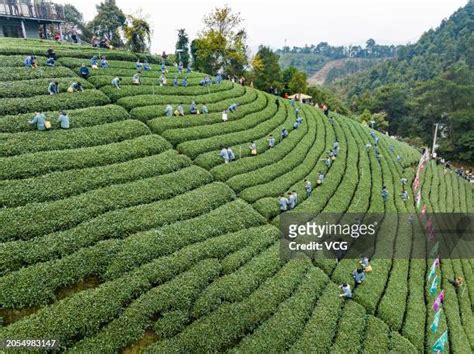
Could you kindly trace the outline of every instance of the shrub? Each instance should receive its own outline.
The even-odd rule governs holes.
[[[190,243],[199,242],[208,238],[263,224],[265,220],[249,206],[240,200],[226,204],[214,209],[218,204],[214,202],[215,196],[202,193],[200,197],[200,204],[209,205],[207,214],[191,219],[162,227],[158,230],[151,230],[131,236],[124,240],[122,249],[117,255],[105,274],[106,278],[114,278],[134,268],[155,258],[171,252]],[[231,193],[227,193],[220,200],[228,199]],[[188,208],[195,208],[192,204]]]
[[[223,134],[249,130],[270,118],[276,113],[276,107],[272,105],[267,105],[264,109],[256,113],[246,115],[242,118],[225,122],[221,122],[216,124],[206,125],[195,127],[168,130],[162,133],[162,136],[173,144],[177,144],[184,142],[203,139]]]
[[[26,80],[33,79],[49,78],[74,77],[75,73],[69,69],[64,67],[39,67],[35,69],[30,68],[6,67],[0,67],[0,82],[3,81]]]
[[[119,90],[112,86],[102,87],[101,91],[105,93],[113,102],[121,98],[134,96],[145,95],[175,96],[195,96],[206,95],[211,93],[215,93],[232,89],[233,83],[226,81],[218,85],[213,85],[209,87],[195,86],[188,87],[160,86],[142,85],[138,86],[128,85],[122,85],[120,90]]]
[[[0,143],[0,156],[10,156],[35,152],[53,150],[71,149],[75,148],[100,145],[119,142],[125,140],[135,138],[139,136],[149,134],[149,128],[141,122],[133,120],[128,120],[92,127],[87,127],[67,130],[39,131],[10,134],[4,137]]]
[[[236,102],[240,104],[242,109],[244,105],[254,103],[262,95],[253,90],[246,90],[243,95],[233,97],[214,103],[208,103],[204,101],[199,104],[206,104],[210,113],[206,115],[201,115],[197,118],[196,116],[188,114],[183,117],[175,117],[178,119],[171,119],[165,116],[165,110],[166,104],[139,107],[131,109],[131,113],[134,118],[142,120],[152,119],[150,125],[153,131],[160,132],[172,127],[184,127],[192,125],[200,125],[200,122],[206,122],[206,118],[211,116],[214,111],[220,113],[212,115],[213,119],[212,122],[222,122],[221,115],[222,111],[227,109],[231,104]],[[188,97],[183,97],[183,104],[189,104],[193,101],[186,98]],[[240,110],[231,115],[239,117],[242,114]],[[259,108],[254,111],[260,110]]]
[[[161,154],[105,166],[61,172],[55,172],[45,175],[40,178],[34,178],[0,181],[0,207],[9,207],[23,205],[28,203],[48,201],[60,199],[83,193],[89,190],[104,187],[108,185],[122,183],[172,172],[190,165],[190,160],[182,155],[178,155],[174,150],[169,150]]]
[[[153,155],[161,152],[172,146],[162,138],[156,135],[145,135],[137,138],[100,146],[58,151],[49,151],[37,153],[27,154],[6,158],[0,156],[0,179],[10,179],[32,177],[55,171],[63,171],[88,167],[99,166],[126,161],[130,159]]]
[[[113,185],[61,200],[16,208],[0,210],[0,219],[4,227],[0,234],[0,239],[4,241],[19,239],[28,239],[56,231],[65,230],[108,211],[155,201],[168,198],[211,181],[209,173],[200,168],[194,166],[160,177],[154,177],[123,184]],[[44,217],[33,223],[29,222],[35,215],[48,215],[48,218]]]
[[[291,297],[281,304],[276,312],[269,320],[265,322],[250,335],[244,338],[233,352],[285,352],[297,338],[301,335],[310,316],[315,302],[317,298],[323,290],[328,281],[327,275],[321,270],[317,268],[311,268],[305,276],[301,284]]]
[[[99,106],[72,110],[67,111],[70,121],[71,128],[78,128],[94,126],[112,122],[126,120],[130,118],[130,116],[124,108],[116,105],[107,105],[103,106]],[[35,126],[28,124],[28,122],[32,117],[32,113],[27,113],[0,117],[0,132],[4,132],[13,133],[27,131],[32,131],[37,130]],[[58,118],[58,111],[49,111],[44,113],[47,118],[53,122]],[[59,129],[58,124],[52,124],[51,129]]]
[[[211,314],[196,321],[175,337],[160,342],[147,348],[146,352],[196,351],[203,352],[215,350],[222,351],[235,343],[258,324],[264,321],[274,313],[281,302],[287,299],[303,280],[310,265],[309,260],[292,260],[285,265],[276,276],[268,280],[245,300],[239,303],[223,305]],[[201,340],[206,337],[206,341]]]
[[[118,100],[117,103],[129,110],[138,107],[155,105],[176,104],[190,104],[194,99],[197,105],[198,104],[206,103],[207,104],[234,97],[244,96],[246,88],[239,85],[235,85],[230,89],[220,92],[212,93],[205,95],[201,95],[194,98],[193,97],[171,96],[142,95],[130,97],[125,97]]]
[[[72,109],[103,105],[110,103],[110,99],[103,93],[97,90],[85,90],[84,92],[72,93],[62,93],[52,96],[47,95],[24,98],[6,98],[0,99],[0,115],[15,114],[39,111],[55,111]]]
[[[74,77],[67,77],[69,78],[47,79],[38,79],[19,81],[0,81],[0,98],[13,98],[30,97],[38,95],[49,95],[47,90],[49,83],[53,80],[58,82],[60,91],[65,92],[71,83],[75,81],[80,82],[85,89],[89,89],[94,87],[89,82],[83,79]]]

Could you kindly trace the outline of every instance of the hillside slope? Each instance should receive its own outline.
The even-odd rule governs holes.
[[[384,59],[374,59],[352,58],[345,58],[343,59],[333,60],[326,63],[322,68],[315,72],[315,74],[308,78],[308,83],[311,85],[322,85],[329,84],[335,81],[367,70]]]
[[[136,57],[133,53],[89,49],[38,41],[0,40],[0,110],[0,225],[0,338],[57,338],[61,349],[84,353],[101,351],[198,352],[234,350],[274,352],[299,351],[427,352],[434,340],[428,329],[431,323],[430,300],[424,295],[431,285],[426,281],[427,261],[380,258],[377,249],[371,252],[374,271],[354,293],[354,300],[343,302],[338,296],[337,284],[351,281],[355,260],[311,260],[304,258],[282,261],[279,251],[279,194],[294,190],[298,193],[297,211],[313,213],[328,212],[380,213],[381,229],[389,235],[387,246],[403,254],[420,240],[412,240],[410,226],[401,217],[384,219],[384,215],[415,212],[412,193],[408,204],[401,201],[401,175],[412,181],[419,151],[379,133],[378,153],[364,146],[374,140],[368,128],[337,114],[328,119],[318,109],[281,100],[278,107],[274,96],[226,81],[206,87],[198,85],[204,75],[198,73],[178,74],[175,67],[167,67],[168,84],[158,85],[161,73],[156,63],[151,71],[142,73],[142,86],[131,85]],[[443,284],[450,292],[439,328],[449,328],[449,347],[455,352],[468,352],[472,347],[471,317],[465,310],[471,306],[471,296],[459,297],[445,280],[453,271],[464,276],[470,291],[474,287],[470,262],[442,261]],[[472,211],[472,188],[452,174],[441,174],[434,165],[423,178],[424,198],[436,208],[447,200],[445,210]],[[79,66],[92,55],[107,55],[110,68],[90,71],[83,93],[65,94],[65,87],[77,78]],[[56,68],[22,68],[23,54],[33,51],[40,56],[48,46],[54,46],[60,58]],[[35,110],[42,110],[53,123],[51,131],[36,131],[28,122]],[[70,130],[60,130],[55,120],[59,109],[67,110],[72,122]],[[315,187],[319,172],[325,173],[324,182],[309,196],[305,194],[304,179],[310,180]],[[166,117],[165,105],[184,105],[185,117]],[[237,159],[227,164],[218,156],[222,145],[232,147]],[[61,76],[59,95],[47,96],[47,82]],[[191,102],[209,107],[209,114],[189,115]],[[340,148],[336,159],[327,166],[325,160],[337,139]],[[240,106],[222,123],[221,113],[233,102]],[[123,77],[121,91],[110,86],[115,76]],[[390,193],[385,204],[380,196],[384,184]],[[249,145],[254,140],[259,155],[251,157]],[[267,139],[271,134],[277,138],[275,147],[269,148]],[[279,139],[283,126],[290,130],[287,139]],[[304,119],[301,126],[292,128],[298,114]],[[188,87],[181,86],[184,75],[188,77]],[[180,85],[171,84],[175,76]]]

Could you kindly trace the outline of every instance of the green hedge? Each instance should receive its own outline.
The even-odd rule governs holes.
[[[0,67],[22,67],[24,66],[24,62],[25,56],[17,55],[0,55]],[[46,57],[38,56],[36,59],[38,64],[43,67],[46,63]]]
[[[305,135],[293,149],[290,153],[281,159],[274,161],[276,162],[253,171],[232,177],[226,182],[235,190],[241,192],[241,197],[249,201],[254,201],[261,198],[260,194],[264,191],[267,192],[268,185],[274,182],[283,176],[289,185],[294,183],[286,177],[286,173],[295,171],[299,166],[311,169],[312,166],[320,159],[318,154],[312,155],[319,150],[315,141],[320,141],[321,133],[316,137],[317,130],[316,126],[316,122],[313,117],[308,117],[303,124],[308,125],[308,129]],[[311,154],[311,162],[305,166],[303,162]],[[262,184],[266,186],[258,186]]]
[[[49,78],[54,79],[64,77],[73,77],[77,75],[74,72],[67,68],[63,67],[39,67],[35,69],[22,67],[0,67],[0,81],[28,80],[33,79]],[[1,54],[1,48],[0,51]]]
[[[112,122],[126,120],[130,118],[130,116],[124,108],[116,105],[107,105],[103,106],[99,106],[70,110],[67,111],[70,121],[71,128],[78,128],[94,126]],[[36,130],[36,126],[28,124],[28,122],[32,117],[31,113],[26,114],[10,115],[0,117],[0,132],[7,133],[13,133]],[[55,122],[59,115],[57,111],[49,111],[44,113],[48,120]],[[59,129],[58,124],[52,124],[51,129]]]
[[[276,142],[275,146],[271,149],[268,149],[268,136],[256,142],[258,152],[265,151],[265,153],[261,153],[256,156],[250,156],[250,158],[243,158],[235,160],[232,164],[225,164],[221,163],[211,169],[214,176],[218,179],[224,181],[229,179],[234,176],[259,169],[283,158],[300,142],[307,132],[308,124],[304,124],[296,130],[288,129],[290,135],[285,139],[280,141],[280,136],[281,128],[278,132],[278,135],[274,135]],[[296,118],[296,116],[290,112],[286,112],[286,119],[282,126],[290,127]],[[201,163],[207,154],[203,154],[197,162]],[[280,109],[279,114],[288,107],[284,106],[285,109]],[[245,157],[249,156],[246,152],[243,156]]]
[[[184,247],[190,243],[199,242],[209,238],[247,228],[264,224],[265,220],[249,206],[240,200],[238,200],[219,207],[205,214],[190,220],[183,221],[170,225],[162,227],[158,230],[152,230],[137,234],[125,239],[121,250],[110,265],[105,274],[105,278],[115,278],[155,258],[171,253],[180,247]],[[199,203],[209,205],[211,209],[217,206],[212,204],[215,197],[211,195],[201,194]],[[188,208],[194,208],[193,202]]]
[[[171,147],[169,143],[162,138],[156,135],[146,135],[136,138],[116,143],[93,147],[58,151],[52,151],[28,154],[5,158],[0,157],[0,179],[11,179],[32,177],[55,171],[63,171],[110,164],[122,162],[135,158],[153,155],[162,152],[163,150]]]
[[[268,225],[266,230],[262,230],[261,234],[248,242],[244,247],[233,253],[224,258],[221,262],[223,269],[223,274],[229,274],[235,271],[254,258],[254,257],[279,239],[281,235],[278,229],[274,227]]]
[[[130,110],[137,107],[172,104],[189,104],[194,100],[198,104],[208,104],[235,97],[236,98],[243,96],[248,88],[238,85],[233,85],[233,87],[222,92],[212,93],[195,97],[189,97],[187,96],[183,97],[179,95],[174,96],[168,95],[170,96],[142,95],[122,98],[117,101],[118,104]]]
[[[72,229],[54,233],[25,242],[21,241],[10,242],[0,245],[1,263],[0,269],[2,273],[9,270],[16,270],[23,266],[34,264],[40,261],[52,260],[58,257],[63,257],[105,239],[116,238],[125,238],[132,234],[160,227],[164,225],[202,215],[230,201],[235,196],[229,188],[222,184],[211,184],[199,187],[202,183],[196,169],[190,168],[176,174],[163,176],[164,178],[156,179],[157,182],[165,182],[174,177],[184,176],[189,185],[181,185],[175,181],[176,187],[172,185],[173,189],[166,191],[164,187],[155,194],[151,193],[140,198],[150,204],[139,205],[106,213],[83,223]],[[207,204],[192,205],[193,200],[207,196]],[[234,205],[233,211],[238,206],[247,217],[249,211],[255,212],[249,208],[242,208],[242,203]],[[155,201],[160,197],[174,197],[168,200]],[[190,182],[191,172],[195,172],[195,179]],[[167,246],[180,244],[178,239],[178,243],[171,243]],[[24,250],[21,252],[11,253],[16,250]],[[192,190],[195,186],[198,189]],[[200,236],[205,237],[204,233]]]
[[[392,331],[390,337],[390,353],[405,354],[414,354],[419,353],[413,345],[405,338],[401,336],[398,332],[394,331]]]
[[[62,349],[69,347],[79,338],[86,338],[96,333],[106,324],[116,317],[128,303],[139,295],[161,284],[174,284],[173,282],[164,283],[190,267],[190,260],[177,257],[166,257],[155,261],[115,281],[103,284],[97,288],[83,291],[66,298],[48,307],[44,307],[35,314],[23,320],[12,324],[0,332],[0,339],[11,338],[25,338],[29,335],[36,338],[54,338],[58,340]],[[192,269],[191,277],[195,274],[203,276],[208,273],[209,266],[218,271],[217,261],[207,260]],[[177,298],[178,294],[185,294],[182,283],[177,285],[181,288],[179,292],[174,288],[163,292],[170,295],[170,299]],[[183,277],[186,281],[186,272]],[[178,259],[182,262],[174,262]]]
[[[94,146],[114,143],[144,135],[149,134],[149,128],[141,122],[134,120],[126,120],[92,127],[88,127],[66,130],[41,131],[18,133],[11,134],[7,132],[0,136],[0,156],[10,156],[35,152],[53,150],[72,149],[81,147]]]
[[[193,166],[174,173],[158,177],[149,178],[123,184],[109,186],[66,199],[50,202],[34,204],[12,209],[8,208],[0,211],[0,219],[4,227],[0,234],[0,240],[5,241],[19,239],[29,239],[52,232],[69,229],[82,222],[109,211],[168,198],[206,183],[210,182],[212,178],[208,172],[195,166]],[[35,223],[30,222],[35,219]]]
[[[134,86],[136,85],[122,85],[120,90],[111,86],[102,87],[101,91],[105,93],[111,100],[115,101],[121,98],[141,95],[178,96],[196,96],[207,95],[211,93],[216,93],[232,89],[233,85],[230,81],[226,81],[218,85],[213,85],[209,87],[196,86],[184,87],[164,86],[160,87],[159,85],[154,86],[146,85]]]
[[[340,291],[335,284],[329,283],[319,299],[313,312],[304,329],[289,351],[290,353],[313,352],[320,353],[327,352],[332,344],[333,338],[337,330],[338,321],[341,311],[341,307],[343,300],[338,296]]]
[[[187,114],[186,116],[176,117],[178,119],[171,119],[165,115],[166,104],[140,107],[132,109],[131,113],[134,118],[142,120],[146,120],[150,119],[148,123],[153,131],[160,133],[165,130],[169,129],[193,126],[212,123],[222,122],[222,111],[226,110],[232,103],[239,103],[240,106],[238,111],[233,113],[231,117],[241,117],[249,110],[248,104],[254,104],[252,112],[256,112],[264,108],[257,104],[257,99],[261,99],[262,94],[254,90],[246,90],[244,94],[240,96],[227,99],[214,103],[205,103],[210,113],[198,116]]]
[[[90,76],[86,79],[94,85],[99,88],[104,88],[104,86],[111,86],[111,82],[116,76],[111,75],[113,74],[106,72],[110,75],[100,75]],[[150,90],[150,86],[155,86],[155,88],[159,88],[160,83],[158,78],[141,77],[141,86],[133,86],[136,87],[148,87]],[[188,89],[199,85],[199,84],[202,79],[200,76],[195,78],[188,78]],[[133,85],[132,76],[128,77],[122,77],[121,88]],[[174,87],[173,82],[174,77],[170,78],[168,76],[167,80],[167,84],[161,87],[163,89]],[[186,89],[181,86],[181,80],[185,75],[177,75],[178,79],[178,88]],[[231,83],[228,81],[223,81],[221,85]],[[115,90],[120,91],[115,88]]]
[[[0,115],[16,114],[39,111],[64,110],[103,105],[110,103],[110,99],[102,92],[98,90],[85,90],[84,92],[70,93],[62,93],[52,96],[46,95],[24,98],[4,98],[0,99]]]
[[[345,154],[345,164],[342,179],[324,209],[324,212],[333,213],[341,213],[347,211],[351,203],[359,182],[358,160],[359,156],[358,145],[355,140],[349,127],[343,121],[341,125],[343,133],[343,138],[339,137],[340,149],[338,156],[338,158],[344,158]]]
[[[298,204],[306,199],[306,192],[304,188],[304,179],[309,179],[312,183],[314,188],[316,188],[316,181],[318,172],[326,169],[321,158],[329,145],[332,149],[333,140],[326,138],[326,127],[321,121],[321,116],[308,116],[309,125],[316,125],[316,119],[318,119],[318,128],[316,132],[310,127],[313,131],[308,133],[296,148],[282,160],[287,164],[282,164],[279,162],[274,165],[267,166],[267,174],[275,177],[269,177],[270,182],[264,183],[246,188],[241,192],[241,197],[251,202],[255,202],[255,208],[268,218],[274,217],[280,213],[277,196],[282,193],[292,190],[296,191],[298,195]],[[343,153],[344,145],[342,141],[339,156]],[[316,139],[310,143],[311,138]],[[294,165],[292,160],[297,161]],[[306,145],[304,142],[306,137]],[[317,193],[316,189],[313,193]]]
[[[236,154],[237,160],[228,167],[232,168],[236,162],[240,163],[243,158],[249,157],[256,160],[255,165],[249,162],[241,163],[245,164],[249,163],[249,170],[251,170],[253,166],[258,166],[260,161],[264,165],[274,162],[272,161],[261,161],[262,156],[266,155],[270,149],[268,146],[268,138],[271,133],[278,142],[282,127],[286,127],[291,135],[294,131],[292,127],[295,119],[292,115],[292,113],[287,111],[287,104],[284,108],[280,108],[273,118],[278,120],[281,124],[273,127],[273,130],[271,130],[256,139],[253,139],[256,143],[258,154],[257,156],[252,156],[250,149],[248,149],[249,144],[252,140],[236,142],[243,145],[230,145],[233,150]],[[224,165],[223,159],[219,156],[220,148],[218,146],[217,150],[209,151],[200,155],[195,159],[195,163],[207,169],[211,169],[219,165]],[[304,135],[307,129],[307,125],[303,125],[300,134]]]
[[[289,299],[282,303],[275,314],[254,331],[251,335],[244,337],[237,347],[233,352],[241,353],[260,352],[286,352],[294,341],[299,337],[304,330],[307,321],[310,317],[316,300],[324,288],[328,281],[327,275],[321,270],[317,268],[311,268],[305,276],[300,286]]]
[[[97,76],[102,76],[104,75],[109,76],[132,77],[137,71],[133,64],[132,68],[125,69],[123,68],[115,68],[111,67],[104,69],[90,69],[90,77]],[[162,74],[160,69],[157,66],[154,70],[150,71],[141,71],[140,76],[144,78],[152,78],[159,79]],[[206,75],[200,73],[192,72],[188,74],[183,73],[180,77],[184,77],[185,76],[189,78],[199,78],[203,79]],[[171,70],[166,75],[168,82],[174,78],[174,75],[178,75],[177,71]],[[75,70],[76,73],[79,73],[79,66]]]
[[[169,338],[176,335],[180,332],[185,329],[190,320],[188,311],[178,310],[162,313],[160,318],[155,322],[153,326],[153,330],[159,338]],[[135,337],[134,340],[138,340]]]
[[[0,82],[0,98],[15,98],[30,97],[40,95],[49,95],[48,91],[47,91],[49,83],[53,80],[58,82],[60,91],[65,92],[72,82],[80,82],[85,89],[93,88],[93,85],[86,80],[74,77],[68,77],[70,78],[46,79],[38,79],[19,81],[6,81]]]
[[[249,332],[272,315],[281,303],[291,296],[305,278],[306,273],[310,266],[310,261],[306,260],[293,260],[289,262],[272,278],[268,280],[246,299],[239,303],[223,305],[209,315],[194,322],[182,332],[173,338],[161,341],[146,348],[145,352],[149,353],[164,352],[198,352],[223,351],[233,345]],[[206,338],[205,342],[201,338]]]
[[[360,305],[352,301],[348,301],[344,307],[342,316],[338,324],[338,328],[334,343],[331,349],[332,352],[339,353],[358,352],[361,350],[365,328],[365,309]]]
[[[166,139],[175,145],[184,142],[188,142],[208,138],[219,135],[249,130],[271,118],[276,114],[277,110],[276,106],[268,103],[263,110],[245,116],[235,121],[232,116],[230,121],[213,124],[194,127],[167,130],[161,134]]]
[[[275,242],[271,247],[265,250],[233,273],[224,276],[213,282],[199,297],[193,307],[192,314],[194,318],[200,318],[210,313],[215,310],[223,303],[233,303],[243,301],[264,282],[272,277],[282,266],[282,262],[279,256],[280,247],[279,242]]]
[[[0,207],[10,207],[23,205],[29,203],[56,200],[83,193],[93,189],[104,187],[113,184],[125,183],[135,180],[172,172],[190,165],[190,160],[183,155],[178,155],[174,150],[169,150],[161,154],[110,165],[63,172],[55,172],[36,178],[0,181]]]
[[[39,56],[46,55],[46,51],[50,47],[54,49],[58,58],[65,57],[71,57],[82,58],[86,61],[95,55],[99,57],[105,55],[108,60],[123,60],[136,61],[137,57],[132,53],[128,51],[113,50],[109,50],[101,48],[95,48],[82,46],[78,46],[76,48],[69,47],[61,48],[61,45],[51,43],[51,45],[43,46],[34,46],[26,48],[25,46],[21,45],[17,47],[13,46],[0,46],[0,54],[7,55],[29,55],[33,54]],[[29,45],[32,42],[28,42]]]
[[[387,353],[389,347],[390,341],[389,334],[390,330],[387,324],[378,318],[371,315],[367,316],[367,326],[362,353]]]
[[[213,150],[220,149],[222,145],[233,146],[237,144],[245,144],[242,149],[243,150],[248,149],[248,145],[250,142],[259,138],[268,137],[268,134],[280,126],[285,121],[286,115],[284,110],[280,110],[270,119],[269,119],[249,130],[239,132],[235,132],[207,138],[196,141],[189,141],[181,143],[177,146],[177,150],[189,156],[194,159],[201,154],[212,151]],[[235,149],[234,152],[237,158],[239,155],[239,150]]]
[[[150,314],[159,312],[160,316],[154,326],[155,331],[162,334],[161,336],[171,335],[172,330],[171,326],[178,326],[182,321],[186,321],[187,311],[181,310],[188,307],[192,304],[187,300],[179,306],[175,306],[170,310],[162,306],[161,298],[156,296],[156,292],[152,291],[145,294],[125,310],[124,314],[106,326],[97,335],[86,338],[75,346],[74,351],[79,352],[89,351],[99,347],[112,351],[116,351],[129,345],[140,339],[143,335],[145,328],[151,325]],[[250,241],[259,237],[261,233],[265,232],[271,228],[269,225],[248,229],[210,239],[187,247],[168,257],[159,258],[145,267],[153,267],[153,272],[165,273],[168,269],[178,273],[205,258],[222,258],[229,253],[235,251]],[[183,289],[176,291],[174,296],[178,295]],[[174,308],[181,308],[175,311]]]

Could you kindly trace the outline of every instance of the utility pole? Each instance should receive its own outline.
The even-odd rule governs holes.
[[[433,139],[432,154],[433,157],[436,158],[436,151],[435,153],[436,145],[437,135],[438,133],[439,123],[435,123],[435,130]]]

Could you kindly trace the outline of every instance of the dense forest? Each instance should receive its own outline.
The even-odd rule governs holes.
[[[334,83],[333,87],[337,92],[345,97],[352,111],[359,114],[367,110],[373,113],[385,113],[389,123],[389,133],[412,138],[420,137],[426,144],[432,140],[434,123],[440,123],[441,129],[438,152],[449,159],[474,163],[474,1],[470,0],[468,4],[454,13],[449,19],[445,19],[438,28],[429,30],[414,44],[398,47],[396,59],[386,60],[365,72]]]

